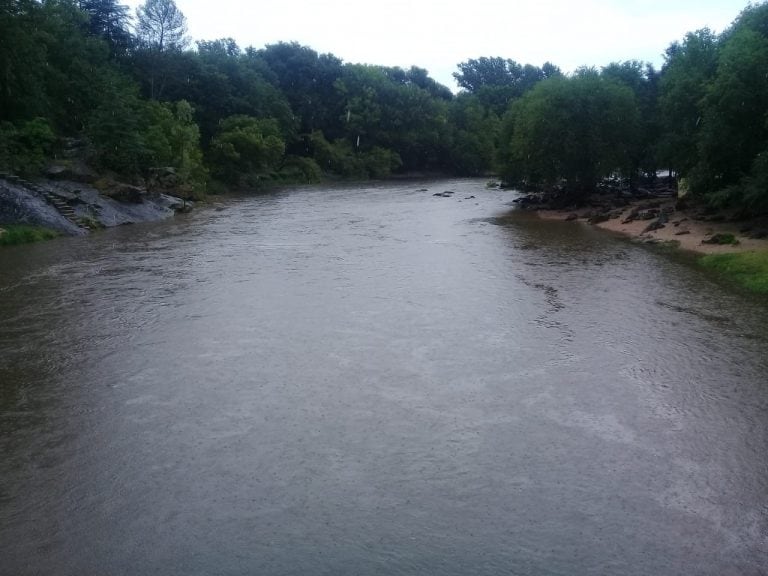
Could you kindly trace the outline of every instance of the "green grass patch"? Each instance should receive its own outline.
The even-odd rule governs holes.
[[[751,252],[716,254],[708,255],[699,259],[700,264],[739,284],[749,290],[757,293],[768,294],[768,251],[757,251]]]
[[[51,239],[57,237],[58,233],[47,228],[21,225],[9,225],[0,227],[0,246],[5,246],[29,243]]]

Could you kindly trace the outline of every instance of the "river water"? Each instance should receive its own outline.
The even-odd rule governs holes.
[[[160,224],[142,225],[0,251],[0,575],[423,575],[764,575],[768,564],[768,305],[723,286],[689,263],[573,223],[541,222],[523,213],[508,214],[513,193],[485,189],[483,181],[459,180],[292,190],[235,200]],[[444,190],[456,191],[450,199],[432,196]]]

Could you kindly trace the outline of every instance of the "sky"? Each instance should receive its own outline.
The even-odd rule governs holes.
[[[193,40],[210,40],[232,36],[241,47],[253,46],[257,48],[280,41],[296,41],[322,53],[330,52],[345,62],[407,67],[414,65],[427,69],[434,79],[456,90],[452,75],[458,63],[483,56],[498,56],[536,65],[549,61],[569,72],[582,65],[599,67],[614,61],[637,59],[661,66],[663,52],[671,42],[682,39],[686,32],[708,27],[718,32],[728,27],[747,4],[747,0],[428,0],[271,0],[258,2],[242,0],[176,0],[177,5],[187,18],[189,33]],[[126,3],[134,8],[141,2],[131,0]]]

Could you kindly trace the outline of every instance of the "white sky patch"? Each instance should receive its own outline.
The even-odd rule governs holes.
[[[389,0],[376,2],[368,0],[274,0],[266,2],[249,2],[242,0],[175,0],[187,18],[190,35],[196,40],[210,40],[232,36],[242,48],[252,45],[257,48],[280,41],[297,41],[322,53],[330,52],[345,61],[405,67],[415,65],[428,70],[433,78],[452,88],[456,88],[451,75],[459,62],[483,56],[498,56],[536,65],[549,61],[569,72],[582,65],[601,67],[613,61],[633,59],[648,61],[660,68],[664,49],[687,33],[707,26],[718,32],[726,28],[747,4],[746,0],[462,0]],[[128,4],[133,8],[141,2],[130,0]]]

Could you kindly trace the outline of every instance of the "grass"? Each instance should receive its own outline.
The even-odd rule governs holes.
[[[47,228],[21,225],[9,225],[0,228],[0,246],[14,245],[28,243],[51,239],[57,237],[58,233]]]
[[[763,294],[768,294],[768,251],[755,251],[738,253],[714,254],[702,257],[699,261],[701,265],[718,273],[723,276],[732,280],[750,291]]]

